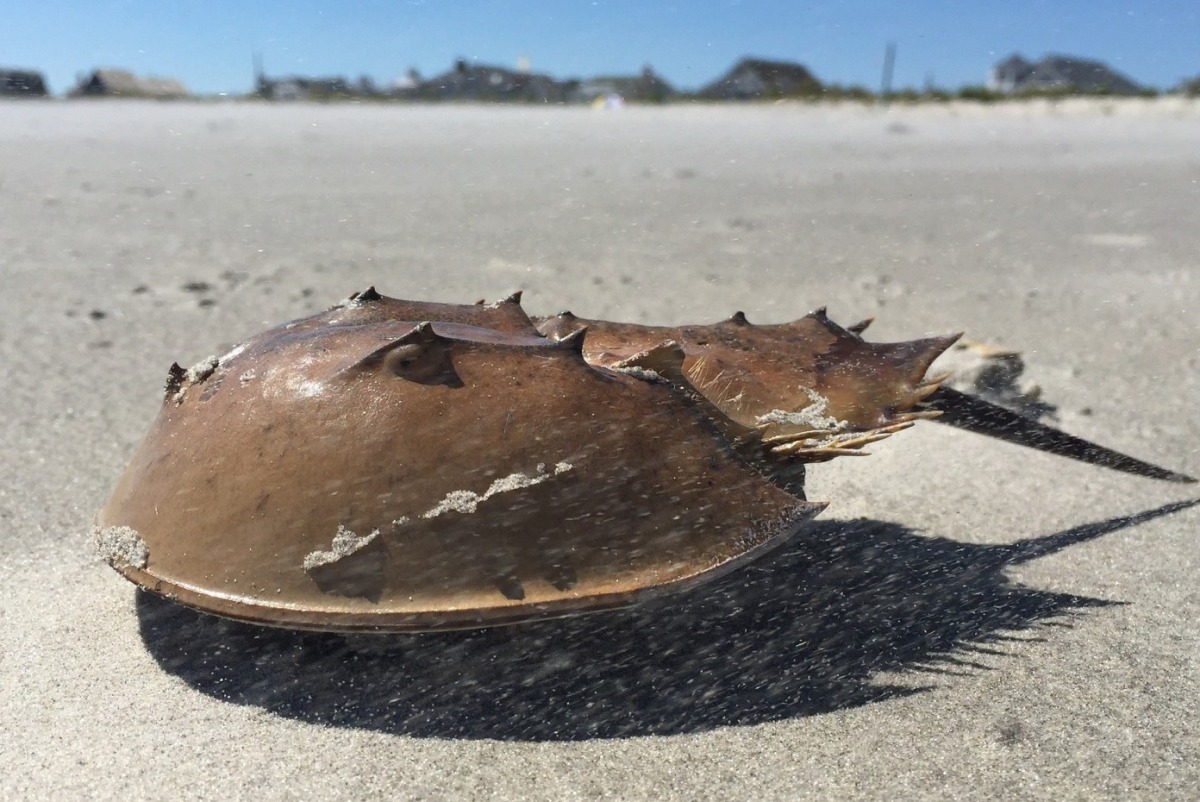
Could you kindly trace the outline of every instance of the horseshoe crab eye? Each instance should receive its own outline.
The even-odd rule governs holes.
[[[423,353],[428,356],[430,351],[435,350],[424,348],[418,344],[398,346],[388,354],[384,361],[388,370],[401,376],[405,376],[421,366],[422,362],[429,363],[429,359],[422,359]]]
[[[461,386],[461,382],[455,371],[451,360],[450,349],[445,343],[435,342],[408,343],[396,346],[384,355],[382,368],[387,372],[399,378],[421,384],[434,385]]]

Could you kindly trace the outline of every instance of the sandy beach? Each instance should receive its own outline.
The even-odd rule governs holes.
[[[925,422],[872,448],[872,456],[813,467],[807,494],[831,507],[787,547],[705,589],[628,611],[489,631],[361,641],[260,629],[203,616],[136,592],[91,552],[90,523],[156,412],[169,364],[190,365],[270,326],[320,310],[371,284],[390,296],[465,303],[523,290],[526,310],[658,323],[716,321],[742,309],[752,322],[788,321],[822,305],[843,324],[875,316],[869,338],[886,341],[953,332],[1019,350],[1063,429],[1180,472],[1200,476],[1200,101],[1159,100],[872,108],[802,105],[628,108],[612,114],[584,108],[34,102],[0,104],[0,700],[0,799],[1194,799],[1200,797],[1200,515],[1200,489],[1105,471]]]

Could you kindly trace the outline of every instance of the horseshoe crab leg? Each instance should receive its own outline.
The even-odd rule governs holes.
[[[924,409],[941,412],[934,420],[958,428],[1087,463],[1145,477],[1181,483],[1196,483],[1196,479],[1134,458],[1024,417],[1005,408],[947,387],[942,386],[919,406]]]
[[[867,452],[859,451],[864,446],[886,439],[892,434],[912,427],[912,421],[905,421],[862,432],[855,432],[829,435],[818,432],[804,432],[771,437],[764,440],[772,455],[794,456],[807,461],[823,461],[839,456],[868,456]]]

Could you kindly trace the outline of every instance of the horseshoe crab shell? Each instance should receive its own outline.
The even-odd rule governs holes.
[[[615,607],[714,577],[782,541],[821,509],[771,482],[747,454],[756,442],[699,395],[646,373],[591,366],[582,358],[583,332],[553,340],[538,335],[514,299],[487,307],[423,304],[387,299],[370,290],[326,312],[266,332],[187,372],[173,365],[160,413],[96,521],[95,540],[107,562],[138,586],[200,610],[260,624],[337,631],[419,631],[492,625]],[[683,352],[664,346],[646,356],[669,373]]]
[[[555,339],[584,326],[588,329],[584,355],[593,365],[617,365],[665,340],[679,342],[685,353],[684,370],[688,381],[726,414],[743,425],[759,429],[785,446],[785,450],[803,462],[823,461],[873,442],[934,414],[913,409],[935,391],[945,377],[925,378],[931,364],[959,335],[898,343],[868,343],[856,332],[837,325],[821,309],[790,323],[752,326],[741,312],[716,324],[673,327],[661,327],[581,319],[566,311],[541,323],[539,331]]]

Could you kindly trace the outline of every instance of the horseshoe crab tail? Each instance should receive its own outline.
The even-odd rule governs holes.
[[[1140,476],[1180,483],[1197,483],[1196,479],[1134,458],[1024,417],[1005,408],[943,386],[918,406],[924,410],[941,412],[935,420],[952,426],[1083,462]]]

